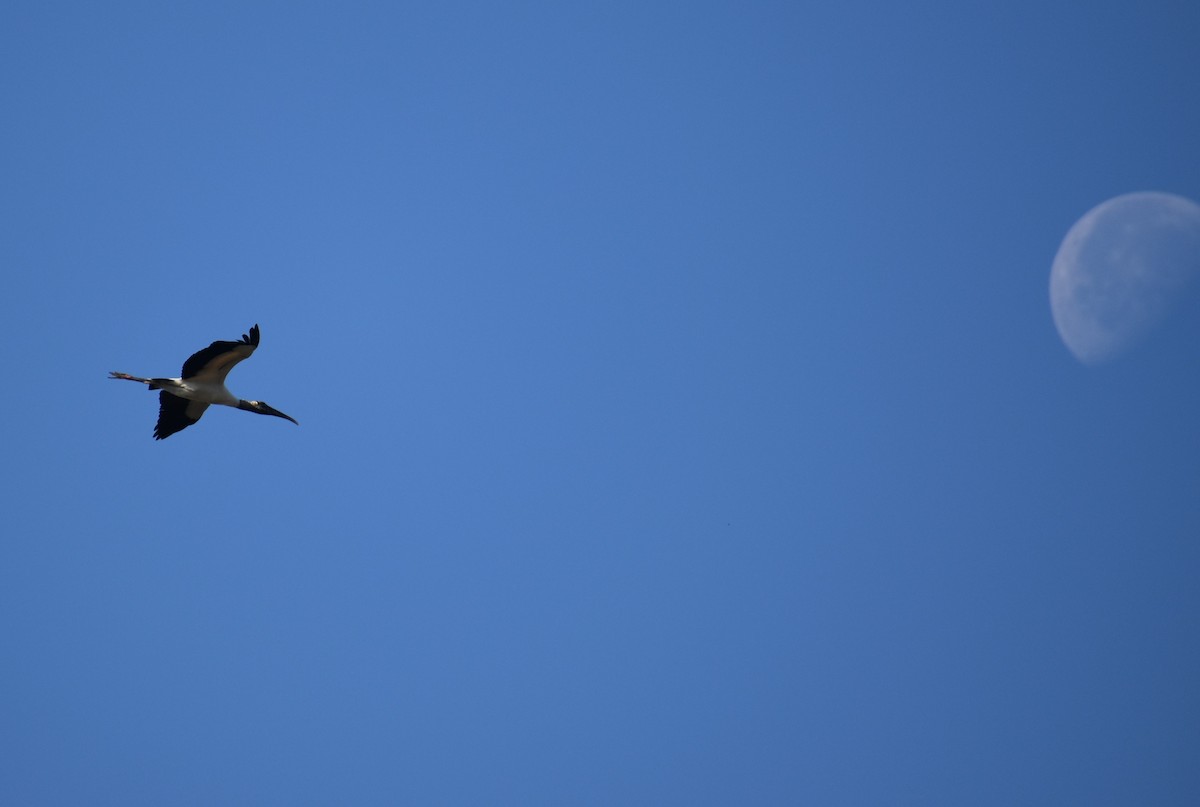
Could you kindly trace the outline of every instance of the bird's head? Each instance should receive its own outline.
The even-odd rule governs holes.
[[[264,402],[259,401],[241,400],[237,408],[265,415],[270,415],[286,419],[298,425],[298,421],[291,417],[275,409]]]

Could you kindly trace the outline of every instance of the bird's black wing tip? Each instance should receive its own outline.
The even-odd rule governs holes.
[[[253,346],[258,346],[260,341],[260,331],[259,326],[257,323],[251,327],[248,334],[243,334],[242,338],[244,342]]]

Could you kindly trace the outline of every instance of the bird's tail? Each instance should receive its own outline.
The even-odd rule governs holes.
[[[115,372],[110,372],[109,378],[116,379],[127,380],[147,384],[150,390],[158,389],[160,387],[152,379],[133,376],[125,373]]]

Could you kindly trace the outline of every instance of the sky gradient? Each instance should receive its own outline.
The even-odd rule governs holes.
[[[1200,799],[1200,375],[1196,309],[1116,362],[1085,368],[1059,341],[1047,303],[1050,265],[1065,233],[1084,212],[1118,194],[1153,189],[1200,200],[1200,6],[1190,3],[670,3],[8,3],[0,11],[4,238],[0,238],[5,514],[0,564],[0,803],[37,805],[1194,804]],[[197,426],[155,442],[156,397],[106,374],[174,375],[191,352],[261,324],[262,347],[228,377],[233,393],[281,408],[301,425],[214,406]]]

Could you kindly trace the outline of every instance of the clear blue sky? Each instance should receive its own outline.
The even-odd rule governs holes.
[[[1121,193],[1157,189],[1200,200],[1200,5],[1188,2],[822,3],[13,3],[0,9],[2,425],[5,536],[0,542],[0,803],[15,805],[829,805],[1196,804],[1200,799],[1200,346],[1161,338],[1107,366],[1084,368],[1057,339],[1046,296],[1050,264],[1067,228],[1092,206]],[[222,409],[162,443],[151,440],[156,397],[105,374],[174,375],[190,352],[261,323],[262,348],[229,377],[234,393],[271,403],[301,424]]]

